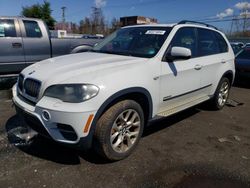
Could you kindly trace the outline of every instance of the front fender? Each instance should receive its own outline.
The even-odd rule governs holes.
[[[130,88],[124,89],[120,91],[119,91],[111,96],[105,100],[98,110],[91,124],[91,127],[88,136],[89,141],[90,139],[90,143],[88,144],[92,145],[92,141],[95,130],[96,124],[98,120],[105,111],[108,106],[114,101],[120,97],[127,94],[136,92],[144,94],[147,97],[149,105],[149,110],[148,119],[151,119],[152,117],[153,106],[152,103],[152,98],[148,90],[144,88],[140,87],[134,87]]]

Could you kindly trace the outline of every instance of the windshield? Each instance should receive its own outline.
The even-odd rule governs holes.
[[[246,48],[240,52],[237,57],[237,59],[249,59],[250,61],[250,48]]]
[[[93,48],[94,52],[106,53],[122,55],[131,56],[150,58],[155,56],[159,51],[170,32],[172,28],[170,27],[131,27],[127,28],[123,28],[118,30],[112,34],[103,41]]]

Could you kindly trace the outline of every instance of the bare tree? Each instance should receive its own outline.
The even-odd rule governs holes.
[[[104,33],[105,31],[105,18],[104,16],[101,8],[93,7],[92,6],[91,22],[91,34]]]
[[[115,31],[116,30],[121,27],[120,22],[118,19],[114,18],[111,20],[111,27],[109,31],[110,33]]]
[[[80,28],[79,26],[80,33],[87,34],[91,34],[92,33],[91,28],[91,22],[89,18],[87,17],[84,18],[84,19],[80,21]]]

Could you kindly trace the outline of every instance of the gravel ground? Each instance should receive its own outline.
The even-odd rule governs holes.
[[[189,188],[208,187],[218,188],[224,187],[228,188],[239,187],[250,187],[250,86],[249,82],[243,82],[232,88],[230,99],[235,100],[243,104],[234,107],[230,104],[220,111],[211,111],[203,105],[190,109],[173,116],[152,122],[146,129],[143,137],[134,153],[126,159],[121,161],[110,163],[99,158],[92,153],[83,153],[75,151],[48,140],[38,137],[34,141],[29,147],[17,147],[11,144],[12,139],[7,137],[6,131],[22,124],[12,107],[11,96],[11,92],[7,90],[0,91],[0,187],[96,187],[191,187]]]

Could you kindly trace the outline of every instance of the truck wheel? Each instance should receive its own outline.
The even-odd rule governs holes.
[[[120,102],[119,102],[112,106],[101,116],[97,122],[94,138],[94,150],[99,154],[105,158],[112,161],[119,160],[123,159],[130,155],[138,143],[143,131],[144,123],[144,116],[143,111],[140,105],[136,102],[132,100],[125,100]]]
[[[225,105],[229,96],[230,84],[231,86],[229,79],[225,77],[223,77],[220,81],[218,85],[214,95],[210,102],[211,107],[216,110],[218,110],[222,109]]]

